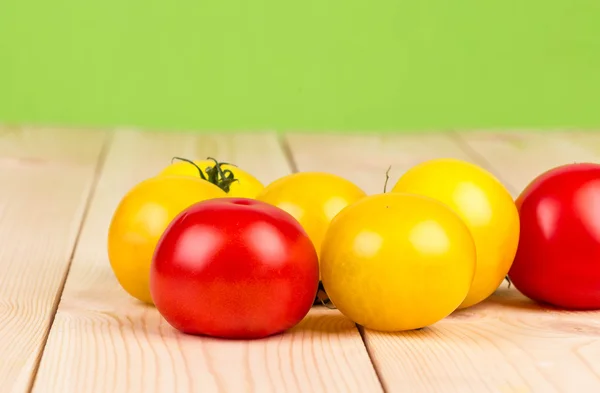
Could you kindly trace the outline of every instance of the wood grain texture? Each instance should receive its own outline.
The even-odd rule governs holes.
[[[40,127],[9,126],[0,128],[0,138],[2,142],[0,146],[0,155],[1,165],[9,166],[19,164],[54,164],[86,165],[95,164],[100,149],[108,132],[102,130],[80,129],[48,127]]]
[[[589,132],[572,130],[570,131],[565,131],[559,134],[557,133],[562,140],[565,140],[572,144],[582,147],[593,154],[595,156],[590,161],[594,162],[598,162],[600,159],[600,130],[596,131],[587,131]],[[586,157],[581,158],[578,162],[582,162],[585,161]]]
[[[598,158],[585,147],[585,141],[590,142],[596,141],[598,147],[598,139],[597,134],[565,131],[541,132],[528,131],[516,132],[492,132],[488,131],[474,132],[456,132],[457,140],[473,153],[475,158],[485,165],[489,166],[492,170],[507,186],[515,197],[537,176],[547,170],[559,165],[587,161],[593,161]]]
[[[364,329],[365,341],[387,392],[461,392],[526,392],[530,393],[573,392],[600,392],[600,312],[566,312],[540,306],[525,298],[513,288],[509,289],[504,285],[483,304],[456,313],[424,330],[400,333],[384,333]],[[571,134],[499,133],[462,133],[457,135],[353,135],[348,137],[308,134],[289,135],[287,139],[300,171],[324,168],[354,181],[370,193],[381,192],[380,175],[390,164],[397,169],[390,178],[390,185],[409,167],[425,159],[451,156],[477,163],[497,174],[514,193],[540,172],[565,162],[594,160],[594,153],[581,146],[591,146],[589,138],[600,138],[592,135],[574,142]],[[596,151],[600,153],[600,143],[596,142]]]
[[[471,160],[473,159],[456,143],[443,134],[424,134],[420,135],[404,134],[384,134],[380,135],[368,134],[353,134],[345,135],[335,134],[293,133],[285,137],[294,161],[299,171],[313,171],[324,170],[341,176],[351,180],[369,194],[383,192],[386,176],[386,172],[390,167],[388,188],[392,187],[401,174],[414,165],[424,160],[443,157]]]
[[[0,221],[0,391],[5,392],[23,393],[28,391],[55,311],[57,299],[62,287],[90,191],[94,182],[96,168],[106,136],[104,132],[88,132],[84,140],[81,133],[62,130],[15,128],[0,130]]]
[[[600,388],[600,332],[599,313],[572,313],[541,307],[526,299],[514,289],[507,289],[504,284],[496,294],[480,305],[454,313],[449,317],[423,330],[396,334],[365,331],[366,342],[388,392],[418,391],[423,392],[536,392],[597,392]]]
[[[106,254],[107,229],[114,209],[125,192],[138,181],[155,174],[175,155],[191,158],[211,156],[234,163],[256,174],[265,184],[291,171],[274,134],[210,135],[142,133],[134,131],[121,131],[116,134],[86,220],[33,391],[37,393],[103,393],[200,392],[204,393],[279,392],[382,392],[381,387],[358,331],[353,323],[335,311],[319,308],[313,309],[300,325],[284,334],[257,341],[227,341],[179,334],[162,319],[155,308],[140,304],[123,291],[112,274]]]

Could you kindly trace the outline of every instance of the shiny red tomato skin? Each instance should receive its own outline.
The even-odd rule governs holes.
[[[176,217],[165,231],[156,248],[151,266],[150,281],[151,295],[157,309],[169,324],[184,333],[234,339],[251,339],[265,337],[285,331],[300,322],[309,312],[318,289],[319,274],[317,253],[307,234],[292,216],[277,207],[255,200],[243,198],[218,198],[193,205]]]
[[[520,239],[515,259],[509,272],[509,277],[516,288],[527,297],[539,302],[573,310],[600,309],[600,165],[591,163],[565,165],[551,169],[534,179],[517,198],[516,203],[520,216]]]

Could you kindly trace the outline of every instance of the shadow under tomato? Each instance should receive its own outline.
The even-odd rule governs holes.
[[[392,332],[382,331],[371,329],[366,328],[362,326],[358,326],[362,336],[366,338],[367,342],[369,340],[369,336],[384,337],[390,337],[401,339],[416,339],[431,338],[438,337],[437,331],[438,329],[435,324],[434,325],[428,326],[422,328],[410,330]]]
[[[337,310],[331,310],[321,306],[314,306],[309,313],[296,325],[288,330],[267,336],[247,339],[222,337],[182,332],[177,330],[168,324],[168,322],[161,317],[161,321],[160,325],[154,326],[148,326],[147,334],[154,334],[164,336],[165,333],[181,335],[186,338],[194,338],[227,342],[246,341],[277,340],[285,335],[328,334],[340,335],[356,332],[356,325]],[[147,306],[153,312],[159,313],[153,306]]]
[[[494,305],[513,308],[530,312],[542,312],[557,311],[561,309],[552,305],[538,302],[526,297],[514,288],[500,288],[481,304],[477,306],[485,307],[487,302],[490,305]]]
[[[312,332],[337,334],[356,331],[356,327],[355,323],[335,309],[330,309],[323,306],[313,306],[311,310],[299,324],[287,331],[290,332]]]

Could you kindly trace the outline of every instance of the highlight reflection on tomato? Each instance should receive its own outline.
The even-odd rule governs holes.
[[[111,267],[121,287],[132,296],[148,304],[152,304],[149,286],[149,272],[153,254],[160,237],[169,224],[181,211],[199,201],[227,196],[224,191],[215,185],[197,178],[170,175],[150,178],[139,183],[129,190],[119,203],[112,217],[108,233],[108,254]]]
[[[520,216],[521,228],[521,235],[516,256],[509,273],[512,284],[526,296],[537,301],[571,309],[600,309],[600,165],[589,163],[566,165],[551,169],[534,179],[525,189],[516,201]]]
[[[186,333],[229,338],[257,338],[279,333],[292,327],[305,317],[313,303],[317,291],[319,278],[317,253],[310,239],[299,223],[288,213],[267,203],[245,198],[220,198],[196,204],[185,210],[170,224],[158,244],[151,267],[150,287],[153,300],[161,315],[175,328]]]
[[[343,209],[332,221],[324,238],[321,253],[322,282],[326,292],[333,303],[346,317],[367,328],[384,331],[399,331],[421,328],[435,323],[453,312],[466,297],[472,284],[476,265],[476,253],[474,241],[467,226],[449,207],[431,198],[407,193],[386,193],[366,197]]]
[[[278,207],[289,213],[299,222],[309,235],[317,251],[320,252],[323,237],[332,219],[345,207],[365,197],[366,193],[355,184],[344,178],[334,174],[323,172],[299,172],[284,176],[267,185],[263,191],[256,198]]]
[[[474,279],[468,294],[459,307],[463,309],[480,303],[489,297],[500,285],[505,278],[514,259],[519,239],[519,215],[513,199],[506,187],[490,172],[468,161],[448,158],[441,158],[426,161],[414,166],[404,173],[393,187],[392,192],[406,192],[431,197],[445,204],[458,214],[469,228],[475,242],[477,257],[477,266]]]

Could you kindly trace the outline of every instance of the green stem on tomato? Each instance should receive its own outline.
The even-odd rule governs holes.
[[[215,159],[211,157],[206,158],[215,162],[214,166],[210,166],[203,170],[193,161],[182,157],[173,157],[171,161],[178,160],[191,164],[198,170],[200,178],[213,184],[221,188],[224,192],[229,193],[231,184],[234,182],[239,181],[231,170],[227,169],[223,170],[222,165],[228,165],[235,166],[231,164],[223,162],[219,162]]]
[[[204,180],[208,181],[207,177],[199,166],[191,160],[184,158],[178,157],[174,157],[171,159],[171,163],[175,162],[173,161],[175,160],[179,160],[188,163],[192,165],[198,170],[199,174],[200,177]]]
[[[211,157],[207,157],[208,160],[213,160],[215,163],[215,165],[206,169],[209,179],[209,181],[220,186],[225,192],[229,192],[231,184],[239,180],[235,178],[234,174],[231,170],[227,169],[223,170],[221,166],[224,165],[232,165],[228,163],[220,163],[215,159]]]

